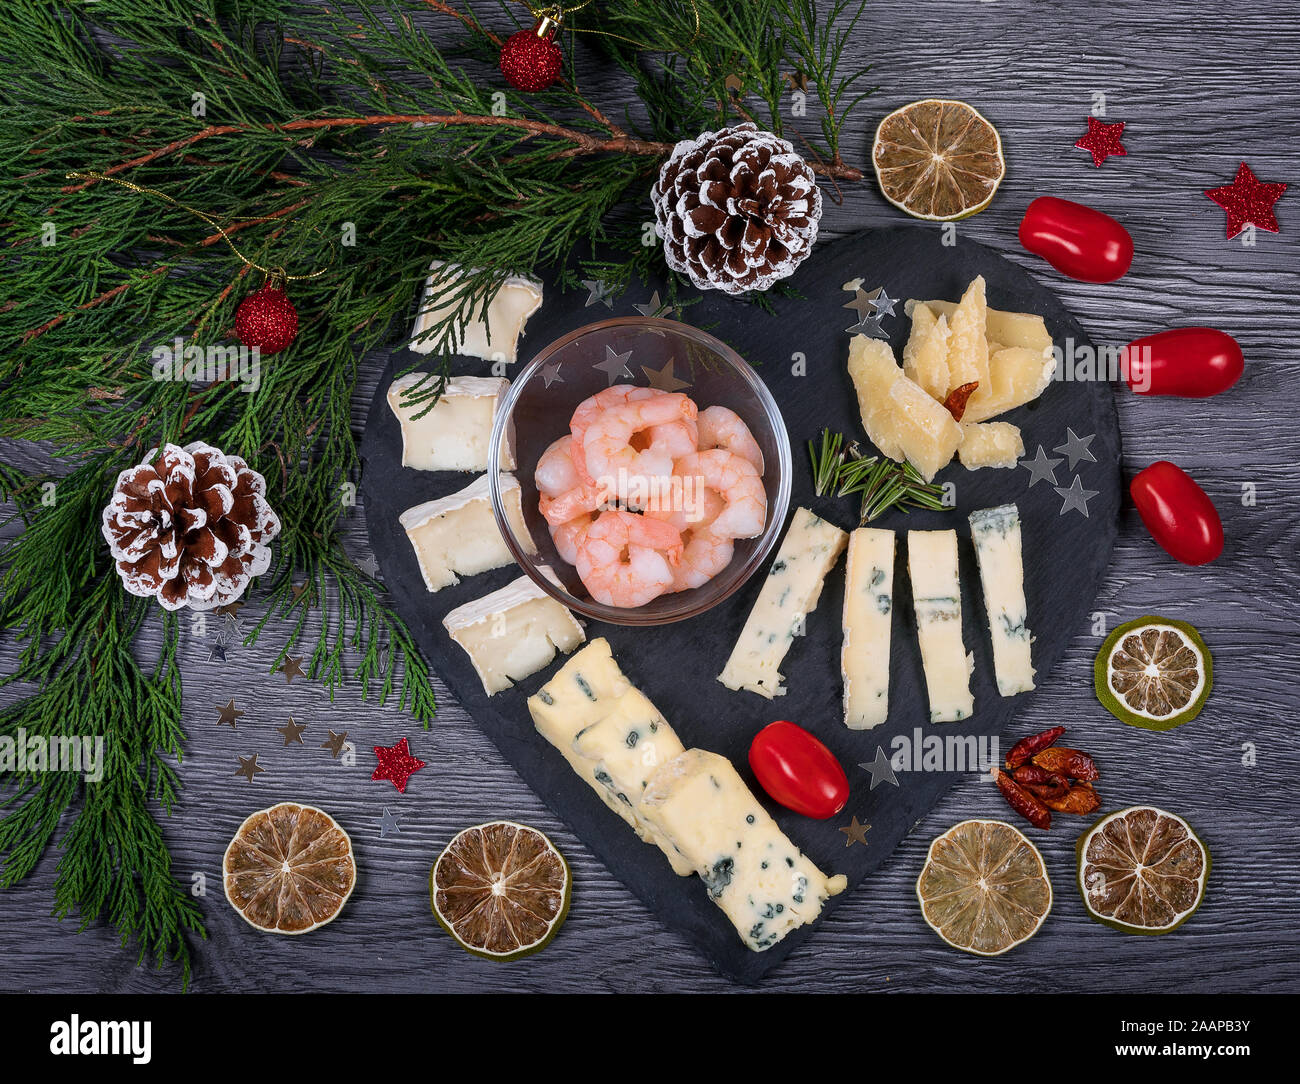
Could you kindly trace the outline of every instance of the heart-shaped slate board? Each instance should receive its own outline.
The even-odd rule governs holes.
[[[1120,439],[1111,388],[1106,382],[1057,382],[1036,402],[1004,416],[1021,427],[1030,458],[1040,444],[1054,457],[1073,429],[1093,458],[1056,466],[1057,484],[1067,489],[1077,476],[1088,491],[1087,515],[1069,509],[1050,481],[1037,482],[1025,468],[967,471],[955,461],[938,476],[955,484],[954,510],[888,513],[874,524],[899,530],[956,528],[959,537],[964,638],[975,659],[973,718],[961,724],[930,724],[905,561],[905,539],[898,540],[889,722],[873,731],[851,732],[842,724],[840,659],[843,558],[781,667],[789,692],[775,701],[727,689],[716,680],[764,581],[763,569],[732,597],[697,619],[640,630],[588,622],[587,637],[606,636],[622,669],[668,718],[687,747],[700,746],[729,757],[793,841],[825,871],[848,875],[850,889],[876,868],[957,779],[954,773],[916,770],[910,752],[892,782],[859,766],[919,735],[999,735],[1032,693],[1006,699],[998,696],[967,516],[972,510],[1014,501],[1020,508],[1033,658],[1041,686],[1085,618],[1111,554],[1120,508]],[[748,950],[697,879],[675,877],[660,851],[639,841],[534,729],[525,702],[564,660],[490,699],[485,695],[466,655],[448,639],[440,620],[452,608],[496,589],[520,574],[514,567],[495,570],[434,594],[427,593],[398,517],[404,509],[462,488],[471,476],[403,469],[399,427],[384,399],[390,380],[416,357],[398,350],[371,406],[362,447],[362,490],[371,544],[392,599],[430,664],[525,781],[665,924],[688,935],[721,973],[741,982],[754,983],[811,935],[816,925],[801,928],[764,953]],[[783,412],[794,455],[792,509],[803,505],[846,530],[856,526],[856,498],[815,498],[805,445],[825,427],[860,437],[862,430],[846,362],[850,326],[858,320],[841,285],[860,276],[866,289],[883,286],[892,298],[957,299],[976,274],[985,276],[991,308],[1042,314],[1058,348],[1088,349],[1085,333],[1049,290],[995,251],[965,239],[948,248],[934,228],[910,226],[861,232],[821,246],[791,277],[792,296],[770,296],[772,312],[710,291],[682,316],[728,343],[757,368]],[[843,812],[826,822],[800,817],[766,800],[747,767],[747,748],[758,729],[777,718],[795,720],[825,742],[850,774],[851,796]],[[550,291],[520,345],[521,366],[556,337],[611,315],[633,315],[664,282],[635,284],[609,308],[582,291]],[[910,327],[901,302],[883,324],[899,357]],[[870,826],[865,847],[838,831],[854,817]],[[455,373],[484,375],[487,362],[457,358]],[[990,789],[990,816],[1012,816]],[[824,915],[848,894],[830,899]]]

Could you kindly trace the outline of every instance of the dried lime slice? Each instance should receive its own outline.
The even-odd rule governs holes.
[[[537,952],[550,942],[566,918],[570,902],[571,876],[566,862],[549,839],[536,829],[509,821],[493,821],[465,829],[453,838],[432,868],[430,876],[431,907],[438,923],[468,952],[489,959],[512,960]]]
[[[1201,904],[1211,865],[1209,851],[1183,818],[1152,806],[1134,806],[1106,816],[1081,836],[1076,845],[1079,884],[1088,912],[1096,920],[1123,932],[1154,935],[1170,932],[1187,920]]]
[[[223,859],[224,888],[228,901],[247,922],[265,932],[295,935],[312,931],[336,918],[356,884],[356,866],[350,837],[330,816],[317,808],[295,803],[281,803],[250,815],[241,825],[228,846]]]
[[[959,823],[932,842],[916,888],[925,921],[952,947],[983,956],[999,955],[1034,936],[1051,910],[1052,892],[1040,852],[1018,829],[1002,821],[973,819]]]
[[[1105,641],[1095,661],[1094,678],[1097,699],[1114,715],[1127,724],[1151,730],[1164,731],[1177,727],[1198,716],[1213,686],[1212,657],[1196,628],[1184,622],[1157,616],[1145,616],[1117,627]]]
[[[988,206],[1007,170],[997,129],[976,110],[964,102],[941,99],[927,99],[907,104],[884,118],[876,130],[872,152],[873,164],[882,194],[892,204],[916,218],[932,221],[949,221],[971,216]]]

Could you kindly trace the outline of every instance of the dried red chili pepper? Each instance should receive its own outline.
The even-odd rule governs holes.
[[[1043,803],[1050,809],[1058,812],[1079,815],[1087,815],[1096,811],[1100,806],[1100,797],[1090,784],[1078,783],[1071,787],[1063,797],[1049,799],[1042,798]]]
[[[1032,763],[1051,772],[1055,772],[1073,779],[1083,781],[1091,781],[1099,779],[1099,772],[1095,763],[1089,755],[1078,750],[1065,747],[1054,746],[1039,751],[1032,756]]]
[[[949,392],[943,404],[955,420],[960,422],[964,415],[968,400],[979,386],[979,382],[971,382],[958,386]]]
[[[1013,779],[1028,789],[1045,802],[1049,799],[1059,799],[1069,792],[1071,783],[1066,777],[1033,764],[1026,764],[1018,767],[1012,772]]]
[[[1049,830],[1051,823],[1051,811],[1040,799],[1013,780],[1005,771],[999,770],[996,776],[998,789],[1011,807],[1035,827]]]
[[[1012,746],[1007,755],[1005,763],[1007,769],[1014,769],[1029,760],[1038,752],[1054,744],[1065,732],[1065,726],[1057,726],[1020,740]]]

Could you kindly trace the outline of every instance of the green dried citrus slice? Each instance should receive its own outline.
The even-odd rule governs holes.
[[[925,921],[952,947],[983,956],[999,955],[1034,936],[1051,910],[1052,892],[1040,852],[1018,829],[1002,821],[973,819],[959,823],[932,842],[916,888]]]
[[[1135,806],[1108,815],[1081,836],[1076,845],[1079,885],[1088,913],[1099,922],[1124,932],[1152,935],[1168,933],[1186,921],[1201,904],[1211,864],[1209,851],[1183,818],[1152,806]]]
[[[1188,623],[1158,616],[1145,616],[1117,627],[1107,638],[1097,656],[1094,668],[1095,693],[1102,704],[1122,722],[1145,729],[1163,731],[1177,727],[1198,716],[1213,686],[1212,658],[1198,631]]]
[[[877,128],[872,149],[873,164],[881,192],[890,203],[914,217],[930,221],[948,221],[968,217],[987,207],[1007,171],[998,131],[976,109],[961,101],[929,98],[907,104],[885,117]]]
[[[494,821],[467,828],[452,838],[432,868],[430,876],[431,907],[438,923],[465,949],[474,955],[497,960],[512,960],[537,952],[550,942],[568,915],[572,879],[566,862],[546,835],[530,827],[509,821]]]
[[[266,932],[295,935],[309,932],[335,919],[355,887],[356,866],[350,837],[329,815],[314,807],[285,802],[251,814],[238,828],[223,857],[224,891],[229,902],[249,924]]]

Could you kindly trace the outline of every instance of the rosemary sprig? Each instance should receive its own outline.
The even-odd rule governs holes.
[[[916,507],[934,510],[944,509],[942,485],[928,483],[910,463],[899,463],[884,457],[863,455],[855,441],[845,446],[843,435],[823,428],[819,444],[815,439],[808,442],[816,496],[832,495],[840,497],[861,494],[859,525],[870,523],[891,508],[897,507],[904,512]]]

